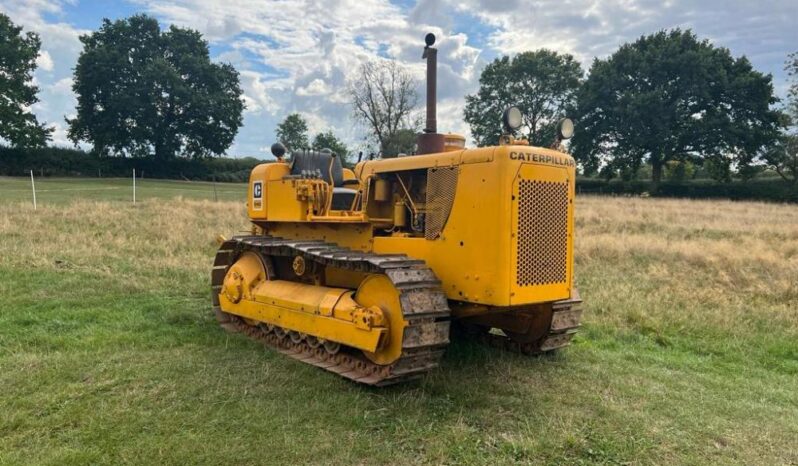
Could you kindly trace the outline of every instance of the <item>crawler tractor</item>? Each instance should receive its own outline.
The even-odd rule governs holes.
[[[536,355],[567,346],[579,325],[581,300],[573,282],[573,222],[575,169],[573,158],[561,151],[561,142],[574,132],[570,120],[563,120],[552,148],[533,147],[512,136],[523,118],[517,108],[510,107],[503,116],[505,131],[498,146],[465,149],[464,137],[436,132],[436,52],[434,35],[428,34],[423,56],[427,61],[427,127],[417,140],[418,155],[359,161],[353,169],[344,168],[339,157],[329,151],[296,151],[285,161],[285,149],[278,143],[271,148],[278,161],[259,165],[250,172],[246,207],[252,224],[251,234],[222,241],[212,269],[213,309],[221,325],[228,330],[243,333],[291,357],[364,384],[386,385],[417,378],[437,366],[450,338],[450,326],[457,326],[462,334],[511,351]]]

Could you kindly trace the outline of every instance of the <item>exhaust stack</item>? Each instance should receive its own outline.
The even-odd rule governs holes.
[[[436,97],[437,77],[437,49],[431,46],[435,44],[435,35],[429,32],[425,37],[425,41],[426,45],[421,59],[426,59],[426,123],[424,132],[417,136],[418,154],[424,154],[440,152],[444,151],[445,142],[444,135],[437,133],[437,101]]]
[[[426,124],[425,133],[437,133],[437,124],[436,115],[437,111],[436,102],[437,72],[437,49],[432,47],[436,37],[431,33],[426,36],[425,40],[427,45],[424,50],[422,58],[426,60]]]

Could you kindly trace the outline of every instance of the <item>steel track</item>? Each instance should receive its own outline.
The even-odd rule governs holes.
[[[446,298],[435,275],[423,261],[411,259],[404,255],[383,255],[356,251],[321,241],[288,240],[270,236],[241,236],[225,241],[217,252],[212,273],[213,306],[217,319],[226,330],[244,334],[295,359],[313,365],[363,384],[380,386],[393,384],[418,378],[437,366],[449,341],[450,312]],[[383,366],[371,362],[360,351],[345,347],[333,355],[321,346],[312,347],[309,340],[294,341],[284,332],[276,332],[263,326],[251,326],[239,317],[225,312],[220,308],[218,296],[227,270],[241,254],[247,251],[254,251],[266,257],[301,257],[324,267],[333,267],[367,273],[382,274],[389,278],[400,294],[400,303],[407,326],[404,331],[401,356],[392,364]]]

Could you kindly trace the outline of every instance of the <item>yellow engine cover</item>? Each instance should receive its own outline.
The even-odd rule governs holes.
[[[500,146],[436,155],[411,157],[363,166],[361,170],[365,174],[428,166],[441,169],[451,165],[458,173],[451,212],[439,237],[433,240],[422,237],[378,236],[373,239],[373,251],[380,253],[406,254],[425,261],[442,281],[444,290],[450,300],[493,307],[505,307],[562,300],[570,297],[572,285],[573,241],[573,207],[575,164],[569,155],[552,150],[527,146]]]

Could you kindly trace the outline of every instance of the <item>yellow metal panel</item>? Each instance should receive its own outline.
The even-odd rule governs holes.
[[[340,246],[362,251],[370,251],[372,247],[372,229],[370,223],[348,223],[344,224],[338,223],[308,222],[276,222],[267,224],[269,234],[283,238],[290,239],[317,240],[334,243]]]
[[[494,160],[495,147],[487,147],[485,148],[470,149],[463,152],[461,162],[463,164],[479,163],[490,162]]]
[[[457,165],[460,161],[463,150],[436,154],[431,154],[415,156],[391,158],[371,161],[362,162],[356,166],[355,173],[362,177],[369,174],[432,167]]]
[[[350,290],[310,285],[304,283],[282,280],[263,280],[253,289],[252,296],[255,301],[266,303],[292,310],[310,313],[318,313],[322,304],[329,304],[328,299],[334,300],[333,304],[338,301],[343,294]]]
[[[296,183],[292,180],[276,180],[267,182],[269,197],[274,201],[267,204],[267,217],[269,221],[302,221],[306,219],[307,213],[307,203],[297,200]]]
[[[504,175],[504,162],[488,164],[461,164],[454,203],[447,222],[439,238],[435,240],[395,236],[374,238],[374,251],[380,253],[405,253],[412,257],[425,260],[441,280],[448,299],[493,305],[508,305],[508,270],[506,266],[510,247],[509,188],[511,178]]]
[[[333,318],[296,311],[254,301],[244,300],[234,305],[228,301],[224,295],[219,296],[221,308],[226,312],[257,321],[270,323],[288,329],[325,339],[345,344],[366,351],[373,352],[378,349],[381,336],[386,333],[386,328],[374,328],[370,330],[359,329],[353,323]]]
[[[232,303],[223,292],[219,296],[220,307],[226,312],[257,321],[269,323],[288,329],[325,339],[345,344],[365,351],[374,352],[379,348],[381,338],[388,330],[384,327],[376,327],[369,329],[356,326],[353,322],[334,317],[322,315],[322,307],[329,306],[329,300],[334,299],[337,294],[339,300],[351,290],[329,288],[279,280],[267,280],[256,286],[254,292],[255,300],[242,300],[237,303]],[[334,313],[338,317],[351,314],[352,309],[336,309]]]
[[[568,298],[572,287],[573,239],[573,195],[574,171],[572,167],[545,162],[541,163],[522,163],[513,184],[512,221],[511,233],[518,236],[512,241],[509,268],[511,274],[509,291],[511,304],[523,304],[535,302],[549,302]]]
[[[290,168],[286,163],[277,162],[257,165],[251,172],[248,185],[247,202],[248,215],[251,220],[263,220],[267,219],[267,205],[269,198],[268,187],[268,183],[273,180],[278,180],[289,174]]]
[[[414,156],[393,158],[361,162],[356,166],[354,171],[361,179],[371,174],[405,170],[452,166],[454,165],[489,162],[493,160],[495,147],[490,147],[480,148]]]

